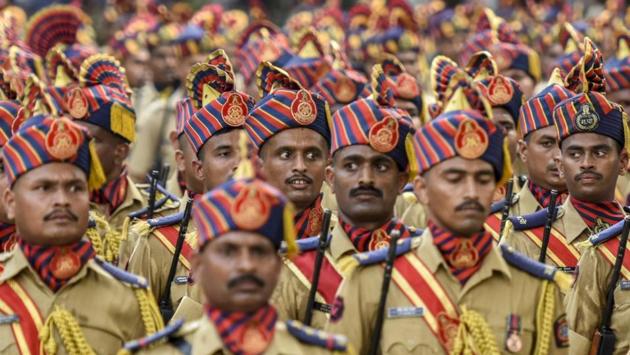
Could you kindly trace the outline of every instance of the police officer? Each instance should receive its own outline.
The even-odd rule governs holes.
[[[223,183],[234,174],[241,158],[239,142],[247,115],[253,106],[253,99],[247,95],[235,90],[233,82],[234,75],[228,58],[221,50],[212,54],[209,61],[217,65],[202,63],[194,65],[188,77],[189,97],[179,102],[183,109],[178,110],[183,126],[185,144],[189,144],[193,156],[192,169],[188,174],[194,174],[196,180],[203,182],[203,188],[208,191]],[[189,232],[185,239],[181,253],[176,261],[174,253],[180,233],[180,225],[189,221],[183,221],[183,212],[151,220],[134,226],[131,239],[136,240],[127,269],[147,278],[154,294],[161,306],[166,302],[175,311],[184,296],[189,296],[193,302],[201,303],[200,291],[193,286],[190,276],[192,255],[197,243],[197,236],[193,228],[187,228]],[[176,263],[177,267],[174,280],[168,280],[169,272],[172,263]],[[179,317],[194,319],[200,316],[200,312],[187,312]],[[170,300],[162,300],[169,287]]]
[[[332,164],[326,170],[326,177],[335,195],[339,209],[338,224],[334,227],[325,251],[314,307],[313,322],[314,327],[322,327],[330,314],[336,291],[344,278],[340,268],[343,259],[354,253],[378,249],[388,246],[391,230],[398,230],[406,238],[416,232],[394,218],[393,211],[397,197],[408,180],[408,160],[404,145],[413,128],[409,117],[404,111],[394,108],[390,97],[383,94],[378,99],[368,98],[358,100],[340,109],[332,117]],[[286,261],[289,276],[282,279],[273,301],[291,318],[304,319],[310,289],[314,273],[314,262],[317,252],[317,244],[302,243],[302,254],[294,259]]]
[[[468,82],[464,87],[460,81],[449,109],[421,128],[414,137],[413,146],[420,175],[414,182],[420,201],[428,207],[428,226],[421,237],[400,241],[393,266],[392,281],[385,305],[383,329],[376,351],[385,354],[433,354],[468,353],[498,354],[503,352],[522,353],[567,353],[565,312],[559,305],[559,289],[553,281],[555,270],[545,275],[540,265],[507,248],[498,248],[493,242],[491,234],[482,228],[489,209],[495,189],[511,175],[507,151],[504,147],[504,136],[499,128],[486,117],[486,107],[474,106],[483,98]],[[360,353],[370,352],[379,301],[378,289],[384,274],[382,265],[386,252],[359,253],[351,258],[355,266],[360,265],[345,281],[338,294],[328,329],[344,332]],[[567,277],[557,272],[556,278]]]
[[[0,102],[0,152],[12,135],[12,125],[18,113],[20,106],[16,101],[4,100]],[[12,249],[16,242],[15,227],[12,221],[8,218],[6,209],[4,203],[0,203],[0,253],[8,251]],[[6,179],[0,179],[0,192],[4,194],[4,191],[9,189]],[[4,172],[4,161],[0,161],[2,168],[1,172]]]
[[[289,254],[296,252],[292,205],[279,191],[258,179],[231,180],[207,193],[196,202],[193,217],[198,227],[199,237],[198,249],[192,261],[193,272],[203,291],[205,298],[203,316],[195,323],[182,325],[178,321],[163,332],[139,341],[128,343],[124,348],[130,352],[145,348],[147,353],[165,354],[196,353],[227,354],[272,354],[287,353],[296,354],[345,353],[347,349],[345,338],[324,333],[302,325],[295,321],[279,321],[277,310],[268,301],[278,280],[283,261],[278,253],[281,243],[286,243]]]
[[[600,91],[604,89],[601,74],[602,59],[599,51],[587,37],[585,41],[585,55],[574,69],[567,80],[574,85],[580,85],[582,92],[556,105],[553,112],[553,117],[560,149],[559,170],[566,180],[569,197],[558,212],[558,216],[553,223],[545,256],[547,263],[574,272],[580,255],[579,249],[576,244],[583,241],[592,234],[600,232],[624,218],[620,204],[615,199],[615,189],[618,176],[624,174],[628,159],[625,146],[624,120],[616,104],[609,103]],[[505,242],[532,258],[539,258],[547,215],[546,209],[533,214],[511,217],[506,232]],[[587,78],[586,82],[576,81],[577,77]]]
[[[15,220],[16,229],[20,239],[12,251],[3,255],[0,264],[0,299],[3,306],[3,321],[0,327],[0,353],[92,353],[96,352],[113,353],[128,340],[160,330],[162,322],[144,279],[120,270],[96,256],[91,242],[84,238],[88,224],[89,191],[105,181],[97,154],[93,153],[87,132],[66,118],[55,118],[39,115],[31,118],[13,136],[4,147],[3,154],[6,169],[5,174],[10,187],[3,195],[8,217]]]

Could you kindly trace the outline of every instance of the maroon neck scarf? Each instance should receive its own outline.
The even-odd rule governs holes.
[[[530,191],[539,204],[543,208],[548,208],[551,198],[551,190],[541,187],[529,180],[527,186]],[[556,206],[561,205],[565,201],[567,196],[566,192],[558,194],[556,201]]]
[[[371,251],[388,247],[392,231],[396,230],[400,232],[400,239],[411,237],[411,231],[402,223],[395,219],[393,219],[384,225],[374,230],[369,230],[365,228],[353,226],[347,223],[340,217],[339,219],[339,223],[357,250],[357,251],[362,252]]]
[[[102,205],[107,205],[111,215],[124,201],[126,197],[128,185],[127,174],[125,170],[119,177],[107,183],[99,189],[90,193],[90,200],[94,203]]]
[[[597,233],[620,221],[624,218],[623,212],[618,202],[614,201],[598,202],[597,203],[580,201],[573,197],[570,197],[570,201],[587,226],[592,232]]]
[[[323,220],[323,209],[321,205],[323,194],[320,194],[314,202],[306,209],[296,214],[294,219],[297,233],[297,239],[301,239],[319,235],[321,231]]]

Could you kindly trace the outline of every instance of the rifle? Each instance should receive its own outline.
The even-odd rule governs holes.
[[[174,313],[172,304],[170,300],[171,292],[171,284],[174,280],[178,262],[186,235],[192,207],[193,203],[193,199],[188,199],[180,225],[178,236],[173,257],[171,262],[168,276],[165,289],[159,301],[159,309],[165,323],[166,323],[170,320]]]
[[[499,233],[499,242],[502,237],[506,222],[509,216],[509,212],[512,202],[513,197],[513,193],[514,179],[512,178],[507,181],[506,187],[506,195],[505,193],[506,204],[503,208],[501,221]]]
[[[393,270],[393,266],[396,256],[397,244],[400,237],[400,232],[396,230],[392,231],[392,232],[383,278],[380,298],[377,313],[377,318],[374,331],[372,336],[369,354],[372,355],[377,355],[383,326],[385,307]]]
[[[545,263],[546,258],[546,254],[549,242],[552,225],[555,219],[556,213],[556,203],[558,194],[558,190],[551,190],[550,202],[548,206],[547,215],[547,219],[544,230],[543,237],[539,258],[538,262]]]
[[[596,330],[593,337],[591,349],[589,354],[594,355],[606,355],[613,354],[616,341],[616,337],[613,331],[610,327],[611,319],[615,302],[614,297],[614,291],[619,280],[621,269],[625,255],[627,241],[630,230],[630,217],[626,216],[624,222],[617,254],[610,282],[608,286],[607,295],[607,302],[602,316],[602,320],[599,329]]]
[[[155,209],[155,202],[156,198],[158,181],[160,173],[159,171],[155,169],[151,171],[150,180],[150,184],[148,204],[147,219],[152,219]]]
[[[309,292],[306,311],[304,321],[304,325],[310,326],[312,321],[313,309],[315,301],[315,297],[317,292],[321,270],[321,266],[328,243],[328,237],[331,217],[332,213],[330,209],[325,209],[323,217],[322,228],[319,238],[319,242],[315,261],[313,278]]]

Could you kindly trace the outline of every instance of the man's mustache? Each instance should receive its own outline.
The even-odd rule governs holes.
[[[361,194],[365,194],[366,193],[375,195],[378,197],[383,197],[383,193],[382,190],[370,186],[364,187],[366,186],[362,186],[360,187],[354,188],[350,190],[350,197],[354,197]]]
[[[455,211],[460,211],[473,208],[479,210],[477,211],[483,212],[485,211],[484,207],[477,201],[471,200],[467,201],[466,201],[461,204],[457,206],[456,205]]]
[[[58,209],[51,212],[44,216],[44,220],[47,221],[60,216],[68,216],[73,221],[78,221],[78,216],[68,209]]]
[[[237,286],[241,283],[246,282],[252,282],[254,283],[261,288],[265,286],[265,282],[256,276],[251,274],[246,274],[244,275],[238,276],[230,280],[229,280],[227,285],[228,289],[231,289]]]
[[[577,181],[581,180],[584,176],[585,175],[589,175],[593,176],[599,180],[600,180],[604,177],[602,175],[594,171],[588,170],[589,171],[585,171],[575,176],[575,181]]]

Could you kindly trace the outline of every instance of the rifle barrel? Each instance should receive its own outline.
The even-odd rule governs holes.
[[[544,230],[542,243],[539,258],[539,262],[545,263],[546,259],[546,254],[549,242],[552,225],[555,219],[556,213],[556,204],[557,200],[558,192],[557,190],[551,190],[550,202],[548,207],[547,218]]]
[[[372,336],[369,354],[372,355],[377,355],[383,326],[385,307],[393,269],[393,265],[396,257],[396,252],[398,241],[400,237],[400,231],[394,230],[391,235],[390,246],[389,244],[388,255],[386,262],[381,290],[381,294],[377,311],[377,318],[374,332]]]
[[[174,253],[172,258],[165,288],[159,301],[159,308],[165,323],[169,321],[173,314],[173,308],[170,300],[171,292],[171,284],[174,280],[177,267],[185,239],[190,218],[193,203],[193,199],[188,199],[185,207],[184,214],[181,221],[177,240]]]
[[[506,222],[509,216],[509,212],[512,202],[513,197],[513,193],[514,179],[509,179],[506,186],[506,195],[505,193],[506,204],[503,208],[501,221],[499,233],[499,242],[502,237]]]
[[[315,297],[317,292],[323,259],[328,242],[328,230],[329,230],[332,213],[329,209],[325,209],[323,217],[322,229],[320,233],[319,242],[315,261],[313,278],[311,283],[311,287],[309,290],[309,294],[307,302],[307,307],[304,320],[304,325],[310,326],[312,321],[314,302],[315,304]]]

